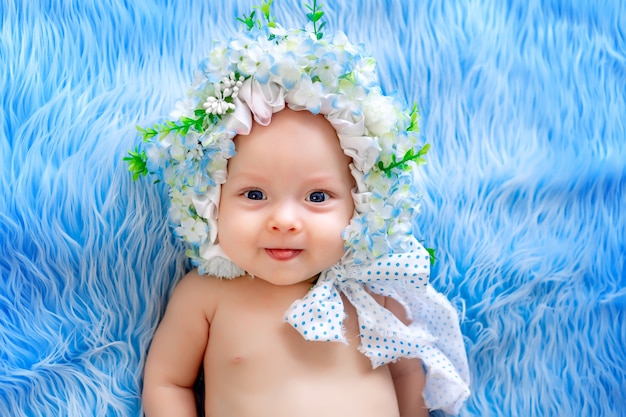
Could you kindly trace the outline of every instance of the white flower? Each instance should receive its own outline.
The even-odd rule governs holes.
[[[201,62],[200,68],[204,76],[212,83],[217,82],[223,75],[229,73],[232,64],[229,58],[229,49],[223,44],[219,45],[215,45],[209,53],[206,59]],[[193,86],[198,86],[195,82]]]
[[[174,119],[180,119],[183,117],[192,118],[196,117],[194,111],[195,111],[197,104],[192,98],[188,97],[183,99],[176,102],[174,110],[170,113],[170,117]]]
[[[343,32],[337,32],[334,37],[332,42],[335,47],[345,52],[350,55],[355,55],[359,53],[359,49],[354,46]]]
[[[390,181],[386,174],[378,170],[371,170],[364,175],[363,181],[366,185],[369,190],[374,190],[379,193],[383,195],[388,195],[393,185],[393,181]]]
[[[216,127],[211,130],[207,130],[201,138],[200,141],[201,145],[205,148],[220,146],[225,142],[229,142],[233,135],[231,134],[222,127]]]
[[[394,208],[387,199],[387,195],[377,194],[379,193],[374,193],[371,200],[371,204],[373,209],[371,213],[375,213],[372,216],[373,221],[375,218],[377,226],[380,228],[384,227],[384,224],[387,220],[392,218],[394,214]]]
[[[270,74],[274,60],[273,56],[267,53],[258,46],[247,48],[246,53],[240,57],[239,69],[245,74],[253,76],[261,83],[266,83],[269,79]]]
[[[181,220],[189,216],[190,214],[190,206],[192,203],[192,199],[190,195],[182,193],[179,189],[174,187],[169,189],[170,202],[169,217],[172,222],[176,224],[180,224]]]
[[[145,150],[147,157],[147,168],[152,172],[157,172],[161,170],[166,164],[169,160],[169,148],[172,144],[168,141],[158,141],[149,143]]]
[[[249,49],[253,47],[257,43],[255,38],[245,33],[241,33],[235,38],[231,39],[226,50],[226,55],[231,63],[238,65],[241,61],[242,57],[246,55]]]
[[[231,72],[227,77],[222,78],[221,82],[223,89],[223,97],[231,97],[234,99],[238,97],[238,93],[242,86],[245,79],[243,76],[236,77],[235,72]]]
[[[203,244],[206,239],[208,232],[208,227],[206,223],[202,220],[197,220],[191,217],[186,217],[188,218],[183,219],[180,226],[175,229],[177,234],[182,237],[188,242],[194,244]]]
[[[375,234],[371,237],[371,246],[368,251],[372,254],[373,258],[377,258],[386,255],[388,255],[391,251],[390,245],[386,233],[381,233]]]
[[[235,105],[226,101],[226,100],[222,98],[220,93],[218,97],[208,97],[206,101],[203,105],[207,114],[223,115],[229,111],[235,109]]]
[[[345,246],[351,253],[357,263],[366,259],[369,253],[370,246],[368,229],[366,227],[367,224],[365,216],[358,215],[352,218],[347,228],[343,231],[342,236],[345,242]]]
[[[172,159],[176,161],[181,162],[185,160],[187,156],[187,148],[181,141],[181,137],[177,135],[171,138],[171,145],[169,148],[169,152]]]
[[[307,36],[301,31],[289,30],[286,34],[279,42],[271,45],[271,50],[267,50],[277,57],[281,57],[284,55],[289,53],[296,54],[299,59],[299,63],[308,63],[311,50],[315,45],[308,36]]]
[[[395,154],[397,145],[396,136],[393,132],[388,131],[378,136],[378,142],[381,148],[381,151],[379,159],[385,166],[389,166],[392,162],[392,155],[396,155],[396,159],[399,156]]]
[[[286,53],[272,66],[271,72],[276,76],[275,78],[286,90],[292,89],[297,82],[302,78],[302,68],[298,65],[296,56],[292,53]]]
[[[394,104],[393,98],[387,96],[383,96],[378,89],[372,91],[363,99],[362,109],[365,119],[365,126],[370,133],[376,136],[381,136],[393,130],[397,122],[397,113]]]
[[[212,93],[211,91],[203,104],[206,114],[211,115],[216,115],[221,116],[236,109],[236,106],[233,101],[238,97],[241,88],[242,88],[245,78],[242,76],[237,77],[234,72],[230,72],[227,76],[221,78],[219,82],[213,84]]]
[[[181,140],[181,144],[189,151],[194,151],[200,146],[200,142],[201,133],[196,131],[190,130]]]
[[[333,104],[335,108],[341,111],[349,111],[354,114],[361,114],[362,110],[362,102],[365,98],[367,94],[365,88],[362,86],[354,83],[347,79],[342,79],[339,84],[340,94],[337,95]]]
[[[370,57],[365,57],[358,60],[354,67],[352,72],[358,84],[366,87],[370,87],[376,84],[378,80],[375,71],[375,66],[376,64],[374,58]]]
[[[288,91],[286,98],[289,103],[298,107],[309,110],[312,114],[317,114],[321,111],[324,89],[323,84],[319,82],[313,83],[311,79],[305,76],[300,81],[295,88]]]
[[[343,67],[337,62],[337,57],[334,53],[328,52],[322,55],[313,66],[313,74],[319,78],[324,85],[336,85],[339,78],[343,71]]]
[[[409,250],[408,241],[407,237],[411,236],[413,231],[413,227],[410,216],[403,216],[398,218],[394,218],[387,234],[389,243],[391,247],[392,251],[401,252],[405,252]]]

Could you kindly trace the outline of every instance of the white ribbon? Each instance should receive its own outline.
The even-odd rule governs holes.
[[[377,259],[368,265],[340,262],[322,273],[317,282],[305,297],[293,303],[284,318],[307,340],[332,341],[347,343],[343,328],[344,311],[341,292],[357,310],[361,340],[360,348],[371,360],[375,367],[391,362],[410,353],[415,341],[432,342],[431,338],[420,335],[403,323],[393,314],[374,300],[372,293],[394,298],[404,306],[410,319],[411,312],[407,303],[409,292],[415,297],[425,293],[428,284],[430,265],[427,251],[420,244],[413,244],[415,249],[408,253],[391,255]],[[387,349],[379,342],[384,339],[392,339],[398,343],[397,351]],[[407,343],[407,349],[400,348],[400,342]]]
[[[263,126],[269,125],[273,113],[279,112],[285,108],[285,96],[286,90],[278,84],[271,82],[264,84],[261,83],[252,76],[244,82],[239,92],[239,97],[242,102],[246,103],[253,115],[256,122]]]
[[[374,368],[404,358],[419,358],[427,369],[427,380],[423,395],[427,406],[432,409],[441,409],[451,414],[458,414],[459,408],[469,396],[469,373],[465,350],[456,311],[445,297],[429,286],[430,262],[428,253],[418,242],[412,242],[410,252],[381,257],[368,264],[340,263],[322,273],[317,282],[303,298],[295,301],[285,314],[284,319],[308,341],[347,342],[343,327],[345,316],[342,293],[356,309],[358,320],[360,341],[359,350],[369,358]],[[372,293],[395,299],[405,308],[410,324],[406,325],[373,298]]]

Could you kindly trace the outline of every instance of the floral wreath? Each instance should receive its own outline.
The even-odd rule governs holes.
[[[412,168],[423,163],[429,144],[419,147],[418,115],[417,106],[407,109],[399,99],[383,94],[376,72],[376,61],[359,45],[352,45],[343,33],[337,33],[330,42],[321,31],[325,26],[322,12],[316,1],[306,6],[308,22],[305,29],[285,29],[278,24],[270,12],[271,0],[267,0],[248,15],[237,20],[245,25],[236,36],[215,46],[196,72],[194,82],[186,97],[178,102],[169,120],[149,128],[138,128],[143,141],[125,158],[134,179],[150,174],[168,185],[170,204],[168,216],[175,235],[186,243],[186,254],[201,273],[234,278],[245,273],[229,261],[217,242],[217,217],[221,187],[227,177],[227,160],[236,154],[233,140],[236,135],[249,133],[253,118],[258,124],[268,125],[272,114],[286,107],[324,115],[335,129],[342,148],[352,159],[351,171],[357,185],[354,191],[355,213],[343,235],[347,258],[358,264],[388,254],[407,251],[412,241],[412,218],[420,209],[420,194],[414,187]],[[265,23],[256,18],[258,10]]]

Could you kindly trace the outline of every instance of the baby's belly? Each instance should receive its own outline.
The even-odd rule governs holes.
[[[367,375],[348,377],[340,377],[336,375],[325,375],[296,374],[276,380],[272,375],[267,375],[267,382],[253,390],[247,389],[238,390],[235,383],[228,387],[221,385],[217,381],[206,386],[206,417],[213,417],[323,417],[344,417],[349,416],[370,417],[398,417],[399,415],[395,392],[387,367],[381,367]],[[244,383],[244,387],[249,385]]]

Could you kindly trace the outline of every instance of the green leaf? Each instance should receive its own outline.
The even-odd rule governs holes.
[[[313,22],[316,22],[321,19],[321,18],[324,14],[323,12],[319,11],[316,12],[308,13],[307,16],[308,19]]]
[[[263,14],[267,21],[268,20],[269,22],[270,18],[271,6],[273,2],[273,0],[269,0],[267,1],[262,3],[262,4],[259,8]]]
[[[420,157],[426,155],[426,154],[430,149],[430,144],[427,143],[418,151],[417,156]]]
[[[411,121],[409,126],[406,131],[409,131],[417,132],[419,131],[419,127],[418,122],[419,111],[417,108],[417,104],[414,104],[412,109],[410,113],[410,119]]]
[[[128,168],[132,175],[132,180],[137,180],[141,176],[148,174],[147,163],[147,156],[145,151],[139,151],[139,147],[136,147],[134,151],[129,151],[127,156],[122,159],[128,163]]]
[[[152,128],[147,128],[145,129],[139,126],[135,126],[141,135],[142,139],[144,142],[158,135],[159,132],[156,129]]]
[[[437,259],[438,259],[435,254],[436,253],[436,249],[432,248],[425,248],[429,254],[431,268],[435,263]]]
[[[394,153],[391,156],[391,162],[388,166],[384,166],[384,164],[380,160],[377,166],[378,166],[379,170],[385,173],[389,179],[391,178],[392,172],[395,169],[405,170],[408,169],[408,163],[413,162],[418,165],[422,165],[426,163],[426,161],[423,157],[428,151],[430,148],[430,144],[426,144],[421,148],[419,149],[417,153],[415,153],[414,149],[409,149],[403,156],[402,160],[398,161]]]
[[[238,21],[244,23],[246,26],[248,31],[252,30],[255,24],[255,21],[256,11],[253,10],[247,17],[245,14],[243,18],[237,18]]]
[[[263,2],[260,6],[254,6],[254,8],[260,10],[266,22],[268,27],[272,28],[276,27],[275,19],[271,16],[271,7],[274,0],[268,0]],[[256,21],[260,29],[261,27],[260,21]],[[272,37],[270,35],[270,40]]]
[[[322,4],[318,5],[316,0],[314,0],[312,5],[305,4],[305,7],[311,12],[306,14],[308,20],[313,23],[313,30],[316,37],[319,40],[323,38],[323,34],[321,30],[325,25],[326,22],[321,22],[318,26],[318,23],[322,18],[324,16],[324,12],[320,10],[323,6]]]

